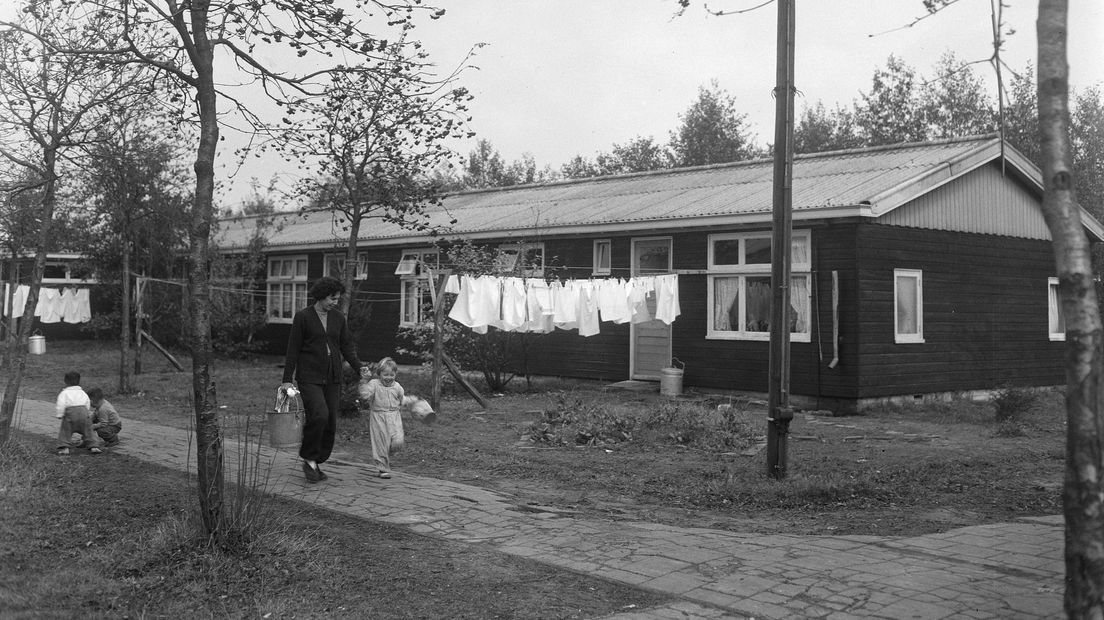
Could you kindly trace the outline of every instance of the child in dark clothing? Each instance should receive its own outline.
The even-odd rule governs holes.
[[[121,419],[117,411],[112,404],[104,399],[103,392],[100,388],[93,388],[87,391],[90,402],[92,428],[104,443],[105,447],[112,447],[119,443],[119,433],[121,429]]]
[[[71,447],[87,447],[94,455],[102,452],[99,438],[92,428],[90,413],[90,399],[80,386],[80,373],[73,371],[65,373],[64,380],[66,386],[58,395],[55,409],[56,417],[62,420],[58,436],[57,451],[59,455],[68,455]],[[73,440],[73,434],[79,434],[82,438],[78,441]]]

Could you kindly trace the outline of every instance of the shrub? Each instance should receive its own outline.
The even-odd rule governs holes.
[[[559,445],[578,445],[603,446],[631,442],[638,423],[635,417],[622,415],[588,403],[580,396],[562,392],[557,395],[557,403],[555,408],[543,412],[540,420],[531,423],[525,430],[524,435],[532,442]]]
[[[726,403],[719,406],[707,403],[673,401],[664,403],[654,409],[644,422],[644,427],[664,436],[668,441],[712,452],[722,452],[746,448],[762,440],[762,434],[757,425],[750,423],[748,417],[748,406],[746,402]]]
[[[994,434],[997,437],[1010,438],[1026,436],[1026,432],[1021,424],[1014,420],[1008,419],[1010,420],[1004,420],[999,423]]]
[[[358,372],[347,365],[344,365],[343,372],[343,385],[339,402],[339,417],[350,418],[359,417],[360,413],[358,405],[358,396],[357,385],[360,377]]]
[[[994,407],[995,419],[999,422],[1015,420],[1026,415],[1038,400],[1038,393],[1028,388],[1005,386],[995,391],[991,402]]]

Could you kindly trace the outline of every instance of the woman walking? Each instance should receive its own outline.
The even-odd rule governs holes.
[[[328,478],[319,466],[330,457],[335,440],[342,381],[342,359],[348,361],[358,373],[365,364],[358,359],[353,338],[344,316],[337,310],[341,297],[347,290],[336,278],[322,277],[308,291],[313,303],[294,315],[287,348],[281,389],[285,390],[295,383],[302,398],[305,420],[299,454],[306,479],[310,482],[317,482]]]

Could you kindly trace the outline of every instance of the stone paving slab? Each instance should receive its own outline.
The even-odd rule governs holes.
[[[970,527],[917,537],[764,535],[649,523],[583,519],[555,509],[521,505],[519,498],[456,482],[398,473],[391,480],[380,480],[371,466],[336,457],[325,468],[331,479],[316,485],[304,481],[294,452],[250,445],[263,468],[268,491],[340,513],[399,525],[426,535],[496,547],[499,551],[677,597],[672,603],[654,608],[619,610],[610,620],[642,620],[738,618],[923,619],[975,618],[980,620],[1061,617],[1064,580],[1062,517],[1058,515]],[[111,451],[179,470],[195,469],[190,432],[126,419],[121,444]],[[57,433],[57,422],[49,402],[20,400],[15,428],[52,437]],[[225,443],[227,468],[236,468],[240,446],[230,439]]]

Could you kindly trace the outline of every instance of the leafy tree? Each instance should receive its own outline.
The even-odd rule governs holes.
[[[514,184],[505,182],[506,176],[506,166],[501,156],[489,141],[482,139],[477,141],[476,148],[470,152],[466,160],[463,172],[463,184],[468,187],[490,187]]]
[[[501,392],[522,372],[528,377],[528,355],[533,339],[539,338],[540,334],[503,331],[492,327],[481,335],[451,319],[446,319],[441,326],[445,353],[461,368],[480,372],[489,391]],[[456,242],[439,244],[445,251],[447,263],[458,273],[472,275],[521,276],[527,267],[523,260],[512,261],[504,260],[504,251],[499,248],[461,240]],[[412,327],[401,328],[398,333],[399,352],[425,362],[432,361],[436,327],[432,319],[427,319]],[[456,295],[447,294],[444,303],[446,316],[456,299]],[[428,308],[424,316],[433,316]]]
[[[95,266],[100,281],[118,288],[120,364],[118,390],[121,394],[133,392],[132,301],[131,274],[139,271],[152,276],[168,276],[187,235],[187,192],[181,180],[187,177],[179,164],[184,153],[177,141],[164,136],[165,120],[147,106],[137,105],[118,110],[97,129],[95,140],[85,147],[87,161],[83,176],[84,201],[91,209],[83,228],[87,234],[83,246],[83,253]]]
[[[100,124],[110,111],[108,105],[126,106],[126,100],[140,90],[139,76],[131,67],[124,65],[106,65],[92,58],[70,56],[59,50],[80,46],[104,44],[112,38],[112,23],[102,15],[94,14],[74,25],[73,17],[77,7],[64,6],[54,9],[43,1],[26,4],[16,22],[0,24],[0,138],[0,156],[26,172],[21,178],[31,182],[19,189],[33,191],[38,201],[34,242],[25,246],[34,249],[35,257],[27,300],[17,339],[18,343],[25,343],[30,334],[48,250],[56,246],[54,228],[63,168],[75,145],[86,143],[92,130]],[[14,371],[9,377],[0,407],[0,445],[8,439],[17,397],[25,368],[26,349],[19,345],[14,355]]]
[[[1023,71],[1014,74],[1008,88],[1008,100],[1005,106],[1002,132],[1006,140],[1034,162],[1040,162],[1038,111],[1037,87],[1034,68],[1030,64]]]
[[[1077,94],[1071,120],[1071,145],[1078,202],[1100,220],[1104,221],[1104,101],[1100,85],[1095,85]]]
[[[267,324],[266,308],[261,293],[265,287],[267,275],[267,249],[269,236],[280,229],[270,202],[264,197],[256,194],[246,203],[253,220],[253,230],[245,251],[233,254],[220,251],[216,242],[212,241],[211,269],[213,286],[211,301],[212,331],[212,346],[223,355],[244,355],[263,350],[266,343],[255,338]]]
[[[654,138],[639,136],[624,144],[614,144],[611,152],[607,154],[598,154],[597,159],[597,164],[602,174],[619,174],[657,170],[671,167],[673,158],[670,152],[663,146],[655,143]]]
[[[490,142],[484,139],[479,139],[474,150],[470,151],[465,161],[461,185],[468,188],[501,187],[541,182],[552,180],[555,175],[549,168],[538,170],[534,157],[529,153],[524,153],[520,159],[508,164]]]
[[[577,154],[568,162],[561,166],[560,172],[563,177],[569,179],[579,179],[600,176],[600,170],[597,164],[583,156]]]
[[[860,101],[856,106],[855,118],[859,131],[867,145],[880,145],[921,141],[927,138],[928,125],[925,117],[919,78],[914,69],[891,54],[884,69],[875,69],[870,92],[861,94]]]
[[[195,112],[188,118],[198,124],[198,142],[195,153],[195,187],[191,212],[188,276],[189,337],[193,363],[193,399],[196,422],[197,477],[202,521],[208,533],[221,541],[230,526],[223,520],[223,448],[211,371],[212,361],[210,313],[209,242],[214,216],[215,162],[220,130],[220,99],[231,104],[248,121],[258,119],[242,101],[225,92],[234,81],[287,106],[306,93],[321,94],[325,76],[336,73],[379,70],[375,63],[386,65],[388,42],[366,31],[369,23],[408,34],[416,12],[439,18],[444,12],[410,0],[358,2],[355,12],[331,2],[214,2],[202,0],[182,4],[174,0],[89,0],[67,5],[65,0],[33,0],[35,10],[58,14],[67,6],[73,13],[66,21],[79,26],[97,20],[104,22],[99,31],[110,35],[99,40],[52,47],[54,51],[92,59],[101,66],[138,64],[157,70],[164,82],[177,88],[172,101]],[[262,59],[287,56],[290,52],[303,59],[300,64],[284,63],[275,67]],[[362,70],[334,63],[335,57],[361,58]],[[379,10],[380,18],[368,19],[371,10]],[[0,28],[18,28],[15,24],[0,22]],[[52,40],[39,36],[39,41],[49,46]],[[297,66],[313,67],[296,73]]]
[[[862,147],[864,143],[858,134],[853,113],[839,107],[832,111],[828,111],[822,102],[818,101],[814,106],[805,106],[794,130],[794,153],[812,153]]]
[[[1071,108],[1070,133],[1077,201],[1097,218],[1104,220],[1104,98],[1100,86],[1096,85],[1075,94]],[[1009,142],[1035,163],[1041,163],[1037,90],[1034,68],[1030,65],[1014,75],[1009,87],[1009,100],[1006,105],[1004,119],[1004,135]]]
[[[406,228],[426,230],[428,226],[425,208],[441,200],[429,174],[451,155],[445,141],[469,136],[462,124],[470,97],[464,88],[450,88],[451,78],[431,83],[421,72],[421,54],[412,59],[403,58],[404,46],[395,43],[388,52],[390,56],[379,72],[336,73],[322,100],[303,102],[299,119],[280,135],[281,150],[291,157],[302,160],[317,156],[317,175],[306,177],[296,185],[299,195],[332,212],[335,225],[344,232],[345,257],[341,277],[348,291],[354,291],[360,228],[365,221],[375,218],[397,223]],[[342,312],[349,311],[349,295],[342,300]]]
[[[670,147],[674,154],[675,165],[681,167],[732,162],[750,159],[760,154],[747,127],[746,114],[738,113],[734,97],[721,89],[717,81],[712,80],[709,88],[699,87],[698,97],[681,117],[681,125],[670,135]]]
[[[996,130],[996,116],[993,104],[985,89],[985,85],[973,70],[972,66],[961,61],[950,51],[942,55],[935,68],[935,76],[923,86],[921,94],[922,115],[927,125],[927,139],[935,139],[988,133]]]

